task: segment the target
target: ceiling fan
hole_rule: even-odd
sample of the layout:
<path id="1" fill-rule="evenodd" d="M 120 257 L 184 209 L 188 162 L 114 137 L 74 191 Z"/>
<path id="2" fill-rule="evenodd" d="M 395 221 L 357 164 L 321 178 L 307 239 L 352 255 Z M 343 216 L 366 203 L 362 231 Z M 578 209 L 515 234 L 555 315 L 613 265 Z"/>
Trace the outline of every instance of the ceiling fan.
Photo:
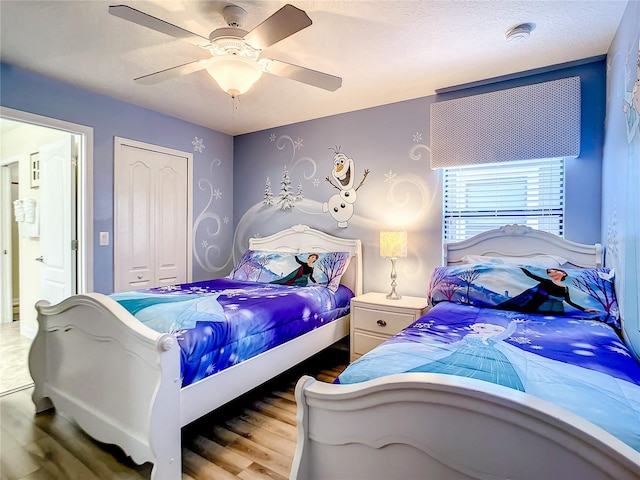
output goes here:
<path id="1" fill-rule="evenodd" d="M 263 50 L 311 25 L 312 21 L 304 11 L 288 3 L 250 31 L 241 28 L 247 14 L 243 8 L 235 5 L 227 5 L 223 10 L 223 16 L 228 26 L 214 30 L 207 38 L 125 5 L 114 5 L 109 7 L 110 14 L 188 42 L 209 51 L 211 55 L 210 59 L 194 61 L 134 79 L 138 84 L 151 85 L 180 76 L 206 69 L 222 89 L 233 97 L 245 93 L 261 76 L 263 72 L 297 81 L 333 92 L 342 86 L 342 79 L 336 76 L 262 56 Z"/>

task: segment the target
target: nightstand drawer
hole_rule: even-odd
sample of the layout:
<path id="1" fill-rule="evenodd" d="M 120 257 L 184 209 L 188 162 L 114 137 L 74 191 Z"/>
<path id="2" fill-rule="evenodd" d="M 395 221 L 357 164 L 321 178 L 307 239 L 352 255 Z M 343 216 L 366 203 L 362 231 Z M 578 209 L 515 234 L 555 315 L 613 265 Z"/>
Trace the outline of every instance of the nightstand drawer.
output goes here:
<path id="1" fill-rule="evenodd" d="M 382 343 L 388 338 L 382 337 L 374 336 L 361 332 L 356 332 L 353 334 L 352 351 L 352 356 L 358 357 L 362 355 L 376 347 Z"/>
<path id="2" fill-rule="evenodd" d="M 384 293 L 376 292 L 370 292 L 351 299 L 350 345 L 351 349 L 350 360 L 353 361 L 410 325 L 428 310 L 427 298 L 404 296 L 400 299 L 388 299 Z"/>
<path id="3" fill-rule="evenodd" d="M 384 311 L 360 307 L 356 307 L 352 318 L 354 329 L 359 330 L 365 330 L 387 336 L 391 336 L 397 333 L 412 323 L 416 318 L 414 314 L 409 314 L 397 312 Z"/>

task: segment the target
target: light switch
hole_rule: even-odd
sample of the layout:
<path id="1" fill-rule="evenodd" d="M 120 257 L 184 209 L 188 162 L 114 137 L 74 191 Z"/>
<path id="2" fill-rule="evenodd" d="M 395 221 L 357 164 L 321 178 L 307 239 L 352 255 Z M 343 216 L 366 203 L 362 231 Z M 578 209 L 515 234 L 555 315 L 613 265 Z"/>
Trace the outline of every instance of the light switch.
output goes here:
<path id="1" fill-rule="evenodd" d="M 100 232 L 99 235 L 99 245 L 101 246 L 105 246 L 109 245 L 109 232 Z"/>

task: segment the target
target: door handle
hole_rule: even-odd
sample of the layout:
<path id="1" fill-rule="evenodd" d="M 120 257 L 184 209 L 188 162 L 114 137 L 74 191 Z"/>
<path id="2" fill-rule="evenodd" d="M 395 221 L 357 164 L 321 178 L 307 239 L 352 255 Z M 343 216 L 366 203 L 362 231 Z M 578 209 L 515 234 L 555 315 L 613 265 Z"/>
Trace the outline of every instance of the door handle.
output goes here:
<path id="1" fill-rule="evenodd" d="M 44 256 L 40 256 L 34 259 L 39 262 L 44 262 L 43 257 Z"/>

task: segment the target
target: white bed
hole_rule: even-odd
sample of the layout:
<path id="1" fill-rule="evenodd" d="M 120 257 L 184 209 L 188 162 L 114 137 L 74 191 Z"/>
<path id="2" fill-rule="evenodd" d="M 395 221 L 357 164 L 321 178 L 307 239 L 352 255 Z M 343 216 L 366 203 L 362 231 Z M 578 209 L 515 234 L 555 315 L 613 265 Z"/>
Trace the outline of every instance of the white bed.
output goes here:
<path id="1" fill-rule="evenodd" d="M 342 385 L 325 384 L 307 376 L 300 379 L 296 388 L 298 407 L 298 442 L 290 478 L 307 480 L 325 478 L 374 479 L 522 479 L 640 479 L 640 453 L 597 426 L 553 404 L 517 390 L 475 379 L 436 373 L 401 373 L 354 384 Z M 444 246 L 445 265 L 459 264 L 465 255 L 518 256 L 528 257 L 543 254 L 562 256 L 575 266 L 591 268 L 601 266 L 601 245 L 583 245 L 563 240 L 558 237 L 525 227 L 513 225 L 487 232 L 466 241 Z"/>
<path id="2" fill-rule="evenodd" d="M 106 295 L 91 293 L 71 297 L 56 305 L 42 301 L 37 304 L 39 328 L 30 352 L 29 364 L 34 383 L 33 399 L 38 413 L 54 407 L 75 420 L 84 431 L 101 442 L 117 445 L 138 464 L 153 462 L 151 478 L 164 480 L 181 478 L 181 427 L 186 425 L 288 369 L 346 336 L 349 330 L 349 315 L 345 316 L 259 355 L 183 388 L 180 381 L 180 354 L 178 344 L 172 335 L 158 333 L 142 324 L 118 303 Z M 362 292 L 361 241 L 337 238 L 303 225 L 297 225 L 267 237 L 249 239 L 249 249 L 284 252 L 349 252 L 352 258 L 341 282 L 357 295 Z"/>

